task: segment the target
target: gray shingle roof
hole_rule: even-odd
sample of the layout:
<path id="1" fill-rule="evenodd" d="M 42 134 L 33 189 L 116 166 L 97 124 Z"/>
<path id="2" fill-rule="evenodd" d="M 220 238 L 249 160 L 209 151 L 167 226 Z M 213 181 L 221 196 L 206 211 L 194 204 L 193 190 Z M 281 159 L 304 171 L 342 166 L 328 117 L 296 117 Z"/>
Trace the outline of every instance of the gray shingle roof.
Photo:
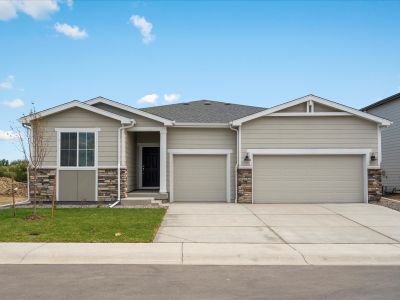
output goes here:
<path id="1" fill-rule="evenodd" d="M 387 103 L 394 100 L 399 100 L 400 98 L 400 93 L 398 93 L 393 95 L 376 102 L 365 107 L 360 109 L 362 111 L 366 111 L 376 107 Z"/>
<path id="2" fill-rule="evenodd" d="M 240 118 L 265 110 L 266 108 L 243 105 L 207 100 L 200 100 L 183 103 L 180 103 L 153 107 L 143 108 L 142 110 L 155 115 L 178 122 L 209 123 L 227 123 Z"/>

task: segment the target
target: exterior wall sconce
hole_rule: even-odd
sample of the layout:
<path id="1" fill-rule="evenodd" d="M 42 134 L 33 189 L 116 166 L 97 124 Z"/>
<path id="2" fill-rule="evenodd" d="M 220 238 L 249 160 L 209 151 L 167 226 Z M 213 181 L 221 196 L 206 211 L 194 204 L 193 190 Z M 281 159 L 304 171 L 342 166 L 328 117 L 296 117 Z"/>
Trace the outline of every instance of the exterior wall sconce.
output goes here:
<path id="1" fill-rule="evenodd" d="M 371 161 L 375 161 L 376 159 L 375 153 L 371 153 L 370 159 Z"/>
<path id="2" fill-rule="evenodd" d="M 249 162 L 251 161 L 249 154 L 247 153 L 244 159 L 244 161 Z"/>

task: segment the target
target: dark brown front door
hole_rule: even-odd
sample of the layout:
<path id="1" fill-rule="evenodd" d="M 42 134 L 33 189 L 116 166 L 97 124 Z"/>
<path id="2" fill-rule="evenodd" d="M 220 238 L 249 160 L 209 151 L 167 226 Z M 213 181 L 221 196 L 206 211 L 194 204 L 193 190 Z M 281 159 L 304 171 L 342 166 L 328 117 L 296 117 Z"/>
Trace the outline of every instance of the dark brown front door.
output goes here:
<path id="1" fill-rule="evenodd" d="M 160 183 L 160 147 L 143 147 L 142 150 L 142 187 L 159 187 Z"/>

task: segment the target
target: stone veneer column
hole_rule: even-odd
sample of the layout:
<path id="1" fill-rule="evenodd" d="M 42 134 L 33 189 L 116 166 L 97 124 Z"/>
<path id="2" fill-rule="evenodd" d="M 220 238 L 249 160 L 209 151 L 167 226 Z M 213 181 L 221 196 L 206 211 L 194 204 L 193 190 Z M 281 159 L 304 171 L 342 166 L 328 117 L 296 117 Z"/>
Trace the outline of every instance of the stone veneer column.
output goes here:
<path id="1" fill-rule="evenodd" d="M 252 203 L 252 169 L 238 169 L 237 172 L 237 189 L 238 197 L 237 202 L 240 203 Z"/>
<path id="2" fill-rule="evenodd" d="M 368 169 L 368 201 L 379 201 L 382 195 L 382 169 Z"/>
<path id="3" fill-rule="evenodd" d="M 118 172 L 118 168 L 98 168 L 98 201 L 116 201 L 118 196 L 118 178 L 117 176 Z M 120 181 L 120 186 L 121 198 L 127 198 L 127 179 L 128 175 L 127 173 L 127 169 L 121 167 L 120 172 L 121 176 Z"/>
<path id="4" fill-rule="evenodd" d="M 51 201 L 53 197 L 57 197 L 56 192 L 54 189 L 55 187 L 56 173 L 56 169 L 40 169 L 37 171 L 36 190 L 36 195 L 37 201 Z M 35 182 L 33 172 L 32 170 L 29 170 L 29 192 L 31 201 L 34 200 Z"/>

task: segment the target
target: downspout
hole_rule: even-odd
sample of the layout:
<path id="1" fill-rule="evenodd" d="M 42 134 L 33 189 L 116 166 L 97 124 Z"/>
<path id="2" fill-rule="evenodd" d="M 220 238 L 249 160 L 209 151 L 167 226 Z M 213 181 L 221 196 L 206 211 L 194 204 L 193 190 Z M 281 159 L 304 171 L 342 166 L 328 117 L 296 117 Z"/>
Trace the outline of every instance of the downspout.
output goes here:
<path id="1" fill-rule="evenodd" d="M 132 119 L 130 124 L 125 126 L 120 126 L 122 127 L 118 128 L 118 157 L 117 176 L 117 181 L 118 179 L 117 188 L 117 201 L 108 206 L 111 208 L 113 208 L 114 207 L 121 202 L 121 192 L 120 194 L 121 178 L 120 174 L 121 166 L 121 136 L 122 130 L 124 130 L 132 127 L 135 125 L 135 121 L 133 120 Z"/>
<path id="2" fill-rule="evenodd" d="M 238 169 L 240 153 L 239 152 L 239 134 L 238 129 L 233 128 L 232 126 L 232 122 L 230 122 L 230 127 L 229 127 L 231 130 L 236 132 L 237 148 L 236 146 L 237 157 L 235 167 L 235 203 L 237 203 L 238 197 L 238 190 L 237 186 L 238 176 Z"/>

